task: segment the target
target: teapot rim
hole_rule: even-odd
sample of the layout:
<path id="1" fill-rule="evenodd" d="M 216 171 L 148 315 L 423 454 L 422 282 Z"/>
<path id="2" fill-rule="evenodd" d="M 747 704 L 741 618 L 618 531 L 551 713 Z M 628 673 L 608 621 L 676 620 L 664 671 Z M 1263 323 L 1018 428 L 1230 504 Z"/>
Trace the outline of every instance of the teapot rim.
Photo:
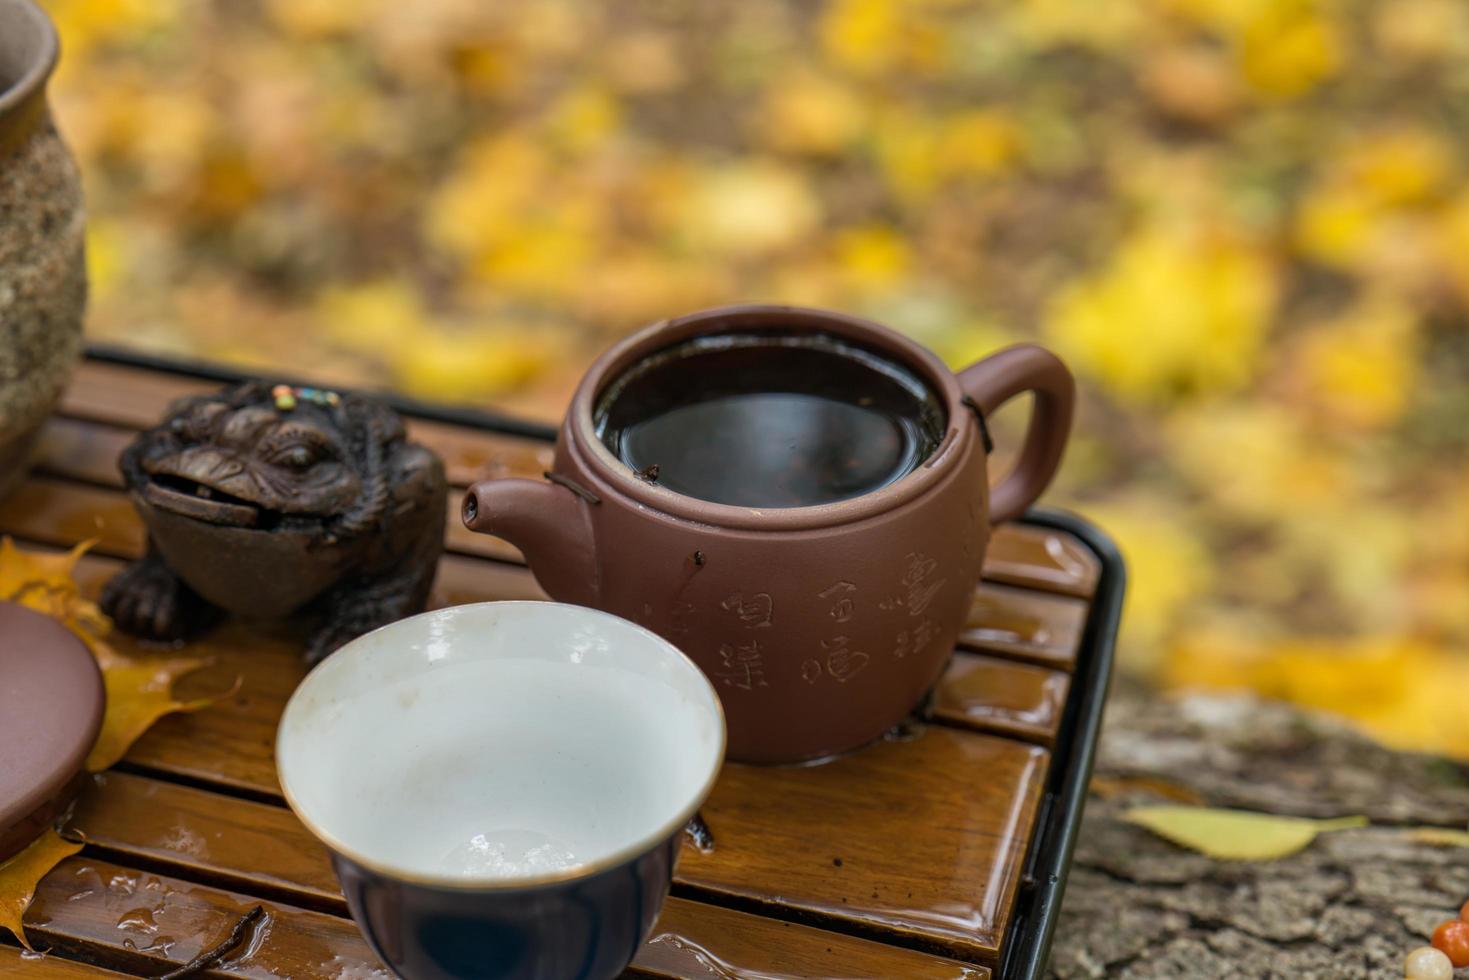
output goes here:
<path id="1" fill-rule="evenodd" d="M 708 309 L 653 323 L 610 348 L 592 364 L 575 393 L 563 425 L 563 438 L 568 450 L 581 457 L 585 467 L 612 490 L 676 518 L 732 529 L 782 531 L 834 526 L 880 516 L 924 494 L 948 476 L 974 443 L 976 426 L 965 424 L 972 414 L 967 410 L 955 375 L 930 349 L 875 321 L 826 309 L 778 304 L 738 304 Z M 935 450 L 912 470 L 890 484 L 852 498 L 820 504 L 779 508 L 742 506 L 698 499 L 638 478 L 596 435 L 593 417 L 594 405 L 604 389 L 626 368 L 658 349 L 697 336 L 775 325 L 815 330 L 878 347 L 878 352 L 918 372 L 938 396 L 948 415 L 943 436 Z"/>

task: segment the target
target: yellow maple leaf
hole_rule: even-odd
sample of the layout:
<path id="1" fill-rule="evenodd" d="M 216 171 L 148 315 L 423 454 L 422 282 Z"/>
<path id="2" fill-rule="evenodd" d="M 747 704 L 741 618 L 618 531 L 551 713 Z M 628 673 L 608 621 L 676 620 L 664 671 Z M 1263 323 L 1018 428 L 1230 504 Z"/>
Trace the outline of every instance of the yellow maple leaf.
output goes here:
<path id="1" fill-rule="evenodd" d="M 1133 808 L 1123 813 L 1122 819 L 1146 828 L 1171 842 L 1220 860 L 1265 860 L 1282 858 L 1305 849 L 1320 833 L 1368 826 L 1367 817 L 1355 816 L 1324 820 L 1289 817 L 1238 810 L 1166 805 Z"/>
<path id="2" fill-rule="evenodd" d="M 1221 512 L 1267 522 L 1293 518 L 1302 511 L 1320 508 L 1340 495 L 1345 481 L 1340 460 L 1315 439 L 1298 412 L 1258 399 L 1239 398 L 1223 403 L 1205 403 L 1175 411 L 1162 421 L 1162 431 L 1169 459 L 1177 470 Z"/>
<path id="3" fill-rule="evenodd" d="M 937 124 L 926 115 L 906 108 L 897 108 L 878 113 L 872 134 L 876 159 L 885 181 L 897 197 L 911 205 L 925 203 L 938 186 L 941 170 L 938 148 L 939 133 Z"/>
<path id="4" fill-rule="evenodd" d="M 1396 205 L 1426 202 L 1446 185 L 1454 170 L 1454 154 L 1443 138 L 1434 132 L 1422 128 L 1398 127 L 1366 135 L 1352 148 L 1342 165 L 1349 178 L 1364 196 L 1379 203 Z"/>
<path id="5" fill-rule="evenodd" d="M 1337 72 L 1346 57 L 1345 42 L 1334 22 L 1312 12 L 1296 13 L 1269 8 L 1271 13 L 1254 19 L 1246 26 L 1242 36 L 1239 57 L 1242 76 L 1256 91 L 1269 98 L 1288 99 L 1303 95 Z M 1280 4 L 1281 9 L 1298 5 Z"/>
<path id="6" fill-rule="evenodd" d="M 1450 204 L 1438 216 L 1435 236 L 1442 263 L 1448 276 L 1457 287 L 1462 297 L 1469 302 L 1469 189 L 1460 192 Z"/>
<path id="7" fill-rule="evenodd" d="M 1304 387 L 1308 398 L 1327 418 L 1353 429 L 1379 429 L 1399 421 L 1418 385 L 1420 362 L 1417 318 L 1403 304 L 1385 299 L 1361 305 L 1340 319 L 1313 327 L 1301 337 L 1294 361 L 1296 381 Z"/>
<path id="8" fill-rule="evenodd" d="M 111 624 L 94 603 L 82 597 L 73 577 L 77 562 L 95 542 L 90 540 L 79 543 L 71 551 L 53 553 L 21 551 L 9 536 L 0 537 L 0 599 L 15 602 L 58 619 L 75 632 L 95 651 Z"/>
<path id="9" fill-rule="evenodd" d="M 691 240 L 718 254 L 736 256 L 757 255 L 796 245 L 817 229 L 821 222 L 821 204 L 804 172 L 770 160 L 748 159 L 716 166 L 705 171 L 685 202 L 683 233 Z"/>
<path id="10" fill-rule="evenodd" d="M 937 134 L 937 149 L 942 171 L 947 175 L 996 175 L 1009 171 L 1022 153 L 1021 129 L 1007 111 L 994 108 L 984 108 L 957 113 L 944 121 Z"/>
<path id="11" fill-rule="evenodd" d="M 1299 248 L 1308 256 L 1324 264 L 1339 267 L 1351 267 L 1364 256 L 1382 219 L 1382 210 L 1380 206 L 1360 193 L 1358 189 L 1343 181 L 1325 184 L 1308 192 L 1300 203 L 1295 223 L 1294 238 Z"/>
<path id="12" fill-rule="evenodd" d="M 328 287 L 317 298 L 315 306 L 325 334 L 344 348 L 358 353 L 387 353 L 422 328 L 426 316 L 419 294 L 410 282 L 402 278 L 385 278 L 357 284 L 339 284 Z"/>
<path id="13" fill-rule="evenodd" d="M 357 31 L 376 14 L 381 5 L 377 0 L 269 0 L 266 6 L 271 19 L 292 36 L 305 39 L 313 39 Z"/>
<path id="14" fill-rule="evenodd" d="M 1257 365 L 1277 296 L 1274 268 L 1263 252 L 1226 234 L 1208 234 L 1160 224 L 1143 228 L 1123 242 L 1106 268 L 1063 288 L 1051 307 L 1044 328 L 1047 337 L 1083 371 L 1102 381 L 1110 391 L 1127 401 L 1147 403 L 1165 402 L 1185 395 L 1236 389 L 1249 380 Z"/>
<path id="15" fill-rule="evenodd" d="M 11 932 L 28 951 L 32 949 L 23 929 L 23 917 L 42 878 L 59 862 L 82 849 L 83 843 L 65 840 L 53 829 L 48 828 L 44 833 L 23 850 L 0 865 L 0 928 Z"/>
<path id="16" fill-rule="evenodd" d="M 836 263 L 858 288 L 879 289 L 898 284 L 907 273 L 912 260 L 911 251 L 904 237 L 899 230 L 887 225 L 873 223 L 841 230 L 832 237 Z"/>
<path id="17" fill-rule="evenodd" d="M 1469 832 L 1444 828 L 1432 827 L 1420 827 L 1407 829 L 1404 834 L 1408 839 L 1416 843 L 1423 843 L 1439 847 L 1469 847 Z"/>
<path id="18" fill-rule="evenodd" d="M 1120 651 L 1126 667 L 1147 672 L 1155 671 L 1168 648 L 1167 642 L 1179 625 L 1179 617 L 1212 588 L 1216 573 L 1213 556 L 1189 516 L 1156 495 L 1141 493 L 1088 507 L 1088 514 L 1115 537 L 1124 554 L 1130 570 Z"/>
<path id="19" fill-rule="evenodd" d="M 1444 60 L 1469 54 L 1469 9 L 1459 0 L 1395 0 L 1376 7 L 1372 21 L 1373 38 L 1378 46 L 1407 65 L 1416 65 L 1425 60 Z"/>
<path id="20" fill-rule="evenodd" d="M 878 76 L 898 68 L 923 71 L 939 67 L 944 50 L 944 28 L 923 8 L 930 5 L 913 2 L 901 3 L 896 0 L 836 0 L 827 6 L 817 27 L 823 49 L 832 62 L 858 75 Z"/>
<path id="21" fill-rule="evenodd" d="M 522 214 L 539 200 L 542 182 L 550 166 L 544 147 L 521 131 L 512 131 L 477 141 L 464 151 L 455 167 L 430 200 L 424 214 L 424 232 L 431 243 L 451 255 L 471 258 L 513 236 Z"/>
<path id="22" fill-rule="evenodd" d="M 546 133 L 567 149 L 580 153 L 585 153 L 601 145 L 618 131 L 622 121 L 621 107 L 612 93 L 598 85 L 584 84 L 564 93 L 548 110 L 542 124 Z"/>
<path id="23" fill-rule="evenodd" d="M 1125 49 L 1134 43 L 1147 26 L 1147 15 L 1140 0 L 1111 0 L 1103 10 L 1087 0 L 1025 0 L 1007 6 L 1021 37 L 1037 47 L 1047 47 L 1071 44 L 1082 45 L 1105 51 L 1117 51 Z"/>
<path id="24" fill-rule="evenodd" d="M 761 130 L 765 142 L 776 149 L 815 155 L 839 154 L 858 135 L 864 124 L 866 111 L 856 92 L 833 79 L 806 68 L 800 68 L 775 77 L 767 87 L 761 115 Z"/>
<path id="25" fill-rule="evenodd" d="M 1455 651 L 1388 635 L 1346 640 L 1306 637 L 1258 640 L 1245 639 L 1240 630 L 1194 629 L 1171 649 L 1161 680 L 1166 688 L 1183 689 L 1246 690 L 1271 698 L 1329 712 L 1353 721 L 1382 742 L 1406 750 L 1436 752 L 1463 757 L 1469 754 L 1469 729 L 1462 707 L 1462 692 L 1469 689 L 1469 662 Z"/>
<path id="26" fill-rule="evenodd" d="M 444 401 L 472 401 L 522 384 L 548 368 L 561 350 L 555 338 L 529 328 L 506 328 L 489 332 L 454 331 L 427 327 L 404 339 L 396 349 L 392 363 L 398 383 L 408 393 Z"/>

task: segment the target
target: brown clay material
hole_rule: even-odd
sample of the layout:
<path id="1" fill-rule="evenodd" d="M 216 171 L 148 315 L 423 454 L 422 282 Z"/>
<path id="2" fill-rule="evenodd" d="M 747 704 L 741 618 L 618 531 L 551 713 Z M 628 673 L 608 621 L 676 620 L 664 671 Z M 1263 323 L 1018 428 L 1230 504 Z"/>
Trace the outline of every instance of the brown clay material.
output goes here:
<path id="1" fill-rule="evenodd" d="M 93 656 L 80 639 L 54 619 L 15 603 L 0 601 L 0 864 L 25 847 L 68 807 L 80 788 L 84 762 L 100 730 L 104 707 L 104 684 Z"/>
<path id="2" fill-rule="evenodd" d="M 1042 491 L 1055 472 L 1070 426 L 1073 395 L 1071 376 L 1057 358 L 1036 346 L 1013 347 L 973 366 L 956 379 L 932 353 L 898 334 L 868 321 L 829 312 L 780 306 L 741 306 L 703 312 L 653 326 L 612 348 L 592 366 L 577 391 L 556 443 L 555 480 L 490 479 L 472 486 L 463 503 L 464 522 L 469 528 L 503 537 L 521 549 L 542 587 L 555 599 L 597 607 L 645 625 L 676 643 L 713 679 L 725 704 L 730 758 L 771 764 L 812 759 L 860 747 L 898 723 L 939 678 L 965 619 L 989 539 L 992 519 L 1018 516 Z M 691 337 L 767 329 L 821 332 L 854 342 L 917 371 L 937 392 L 947 413 L 947 431 L 938 449 L 917 469 L 882 489 L 836 503 L 777 509 L 748 508 L 697 500 L 641 479 L 602 444 L 593 430 L 592 408 L 603 387 L 650 354 Z M 1036 410 L 1016 470 L 999 484 L 991 510 L 980 416 L 1026 390 L 1036 393 Z"/>
<path id="3" fill-rule="evenodd" d="M 247 382 L 214 394 L 181 401 L 158 426 L 139 435 L 122 453 L 118 465 L 148 532 L 148 553 L 107 585 L 101 605 L 122 630 L 153 639 L 176 639 L 195 632 L 224 610 L 251 617 L 283 617 L 314 603 L 324 618 L 308 647 L 307 659 L 315 661 L 361 633 L 424 609 L 443 544 L 445 481 L 442 463 L 429 449 L 406 441 L 401 420 L 391 409 L 367 397 L 306 390 L 283 396 L 263 383 Z"/>

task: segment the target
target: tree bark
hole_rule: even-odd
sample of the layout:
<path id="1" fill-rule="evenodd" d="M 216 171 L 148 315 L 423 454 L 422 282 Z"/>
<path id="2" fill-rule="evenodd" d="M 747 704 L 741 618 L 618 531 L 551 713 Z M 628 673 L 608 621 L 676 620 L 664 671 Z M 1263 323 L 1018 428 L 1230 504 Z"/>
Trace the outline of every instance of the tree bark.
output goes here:
<path id="1" fill-rule="evenodd" d="M 1123 690 L 1110 703 L 1093 785 L 1051 956 L 1052 975 L 1062 978 L 1331 978 L 1402 978 L 1404 955 L 1469 899 L 1469 848 L 1427 843 L 1415 829 L 1430 826 L 1464 831 L 1469 823 L 1469 770 L 1453 761 L 1385 749 L 1339 721 L 1247 697 L 1196 696 L 1172 701 Z M 1119 818 L 1129 806 L 1183 800 L 1285 815 L 1322 817 L 1363 814 L 1373 821 L 1370 828 L 1327 833 L 1294 857 L 1258 862 L 1220 862 L 1175 846 Z"/>

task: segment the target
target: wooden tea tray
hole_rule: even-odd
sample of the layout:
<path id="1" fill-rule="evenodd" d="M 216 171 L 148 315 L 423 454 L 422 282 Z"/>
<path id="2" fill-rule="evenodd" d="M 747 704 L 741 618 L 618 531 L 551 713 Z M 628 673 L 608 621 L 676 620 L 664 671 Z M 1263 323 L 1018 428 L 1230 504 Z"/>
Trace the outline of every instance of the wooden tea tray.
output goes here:
<path id="1" fill-rule="evenodd" d="M 692 978 L 785 977 L 981 978 L 1037 975 L 1043 964 L 1100 717 L 1121 584 L 1108 547 L 1081 521 L 1053 516 L 996 531 L 962 645 L 934 696 L 931 716 L 858 753 L 818 767 L 767 769 L 728 764 L 702 813 L 714 840 L 710 850 L 686 841 L 671 898 L 631 975 Z M 187 648 L 213 662 L 179 686 L 185 698 L 225 690 L 239 677 L 238 694 L 197 714 L 165 717 L 85 792 L 71 821 L 88 845 L 46 875 L 24 920 L 31 942 L 51 955 L 31 959 L 0 938 L 0 975 L 31 977 L 157 976 L 214 946 L 257 903 L 269 913 L 247 955 L 229 958 L 207 976 L 362 979 L 387 976 L 349 918 L 326 854 L 282 802 L 272 758 L 276 721 L 303 672 L 300 626 L 251 627 L 229 621 Z M 143 548 L 143 531 L 122 490 L 114 459 L 137 429 L 154 424 L 172 398 L 215 388 L 229 373 L 97 350 L 88 357 L 42 437 L 41 461 L 30 479 L 0 505 L 0 531 L 31 547 L 63 547 L 96 538 L 78 573 L 89 595 Z M 538 475 L 550 465 L 548 434 L 533 425 L 408 404 L 411 434 L 443 454 L 455 488 L 487 475 Z M 542 595 L 511 545 L 462 529 L 454 492 L 435 605 Z M 147 655 L 147 647 L 118 634 L 114 642 L 125 653 Z"/>

